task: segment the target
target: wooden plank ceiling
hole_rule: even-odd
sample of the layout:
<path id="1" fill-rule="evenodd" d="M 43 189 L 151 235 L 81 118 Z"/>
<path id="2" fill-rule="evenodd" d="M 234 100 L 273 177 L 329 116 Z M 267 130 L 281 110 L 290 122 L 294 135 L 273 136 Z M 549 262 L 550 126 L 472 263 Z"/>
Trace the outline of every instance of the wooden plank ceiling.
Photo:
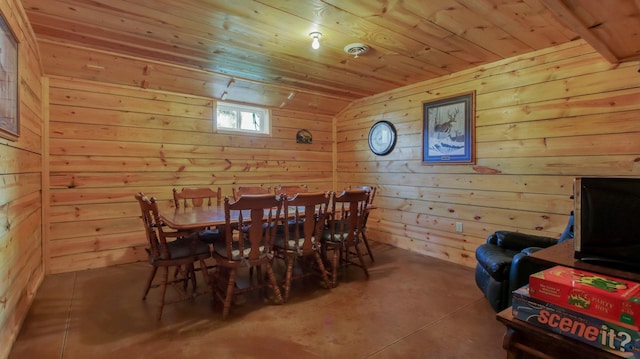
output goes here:
<path id="1" fill-rule="evenodd" d="M 637 59 L 640 52 L 638 6 L 634 0 L 384 0 L 232 0 L 21 0 L 42 47 L 62 44 L 99 50 L 144 61 L 158 61 L 198 69 L 210 77 L 215 86 L 201 86 L 198 94 L 218 98 L 225 92 L 228 100 L 283 107 L 295 110 L 333 114 L 356 99 L 463 70 L 468 68 L 563 43 L 582 37 L 612 62 Z M 364 43 L 370 50 L 356 58 L 343 50 L 350 43 Z M 312 50 L 309 32 L 322 32 L 319 50 Z M 622 31 L 625 37 L 616 37 Z"/>

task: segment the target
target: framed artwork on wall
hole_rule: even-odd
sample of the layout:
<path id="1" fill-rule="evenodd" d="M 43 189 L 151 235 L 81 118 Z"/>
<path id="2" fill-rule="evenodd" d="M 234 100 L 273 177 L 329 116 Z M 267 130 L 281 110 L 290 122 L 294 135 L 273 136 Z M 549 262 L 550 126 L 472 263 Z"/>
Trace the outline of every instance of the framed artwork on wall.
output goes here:
<path id="1" fill-rule="evenodd" d="M 475 91 L 448 98 L 423 103 L 423 164 L 475 164 Z"/>
<path id="2" fill-rule="evenodd" d="M 15 37 L 4 18 L 0 14 L 0 136 L 14 141 L 19 135 L 19 114 L 18 65 L 18 43 Z"/>

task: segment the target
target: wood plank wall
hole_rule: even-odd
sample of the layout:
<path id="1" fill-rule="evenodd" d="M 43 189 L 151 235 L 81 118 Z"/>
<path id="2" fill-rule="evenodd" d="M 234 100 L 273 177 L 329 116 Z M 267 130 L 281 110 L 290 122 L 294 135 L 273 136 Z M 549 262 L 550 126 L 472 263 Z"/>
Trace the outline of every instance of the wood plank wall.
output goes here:
<path id="1" fill-rule="evenodd" d="M 368 229 L 372 239 L 468 266 L 475 266 L 474 250 L 495 230 L 504 229 L 558 237 L 574 204 L 571 199 L 573 178 L 577 176 L 639 176 L 640 172 L 640 78 L 637 61 L 613 66 L 582 41 L 575 42 L 458 73 L 357 101 L 337 117 L 337 152 L 342 161 L 338 164 L 337 187 L 352 183 L 371 183 L 380 186 L 376 201 L 379 208 L 371 214 Z M 422 165 L 422 103 L 470 91 L 476 91 L 476 123 L 477 161 L 475 165 Z M 396 149 L 389 156 L 377 157 L 368 150 L 367 137 L 369 129 L 375 122 L 383 119 L 393 122 L 399 134 Z M 455 232 L 455 222 L 462 222 L 463 233 Z"/>
<path id="2" fill-rule="evenodd" d="M 133 197 L 139 190 L 169 203 L 173 187 L 194 186 L 221 187 L 225 195 L 231 196 L 233 186 L 260 184 L 267 186 L 306 183 L 313 190 L 330 190 L 333 184 L 333 118 L 326 116 L 272 108 L 272 136 L 251 136 L 214 132 L 212 119 L 215 101 L 210 98 L 54 76 L 50 81 L 50 159 L 51 205 L 48 274 L 107 266 L 146 259 L 145 238 L 138 206 Z M 304 127 L 313 134 L 313 144 L 296 144 L 296 132 Z"/>
<path id="3" fill-rule="evenodd" d="M 42 230 L 43 216 L 42 209 L 43 135 L 43 86 L 40 59 L 34 35 L 19 0 L 0 1 L 0 12 L 19 41 L 19 97 L 20 135 L 16 141 L 0 139 L 0 239 L 0 330 L 0 358 L 7 357 L 13 342 L 27 313 L 44 274 Z"/>

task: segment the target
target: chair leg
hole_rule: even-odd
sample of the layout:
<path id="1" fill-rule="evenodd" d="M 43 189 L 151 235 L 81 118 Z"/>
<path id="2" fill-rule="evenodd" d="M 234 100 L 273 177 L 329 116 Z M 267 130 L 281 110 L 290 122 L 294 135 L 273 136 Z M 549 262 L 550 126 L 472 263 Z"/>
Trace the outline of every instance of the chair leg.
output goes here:
<path id="1" fill-rule="evenodd" d="M 364 272 L 366 277 L 369 278 L 369 273 L 366 265 L 361 251 L 357 243 L 354 246 L 356 253 L 357 256 L 360 263 L 360 265 Z"/>
<path id="2" fill-rule="evenodd" d="M 153 280 L 155 277 L 158 267 L 154 265 L 152 268 L 150 275 L 149 275 L 145 290 L 143 295 L 142 300 L 146 300 L 146 298 L 151 287 Z"/>
<path id="3" fill-rule="evenodd" d="M 288 300 L 290 292 L 292 278 L 294 262 L 295 262 L 295 255 L 285 254 L 286 270 L 285 275 L 284 286 L 284 302 L 286 303 Z"/>
<path id="4" fill-rule="evenodd" d="M 348 273 L 349 257 L 349 248 L 347 244 L 346 239 L 341 242 L 340 243 L 339 260 L 338 264 L 339 266 L 343 271 L 343 272 L 345 279 Z"/>
<path id="5" fill-rule="evenodd" d="M 197 285 L 195 273 L 195 267 L 193 263 L 192 263 L 186 266 L 186 268 L 185 277 L 183 286 L 186 292 L 187 285 L 188 287 L 188 282 L 191 281 L 192 283 L 192 289 L 194 293 L 195 293 Z"/>
<path id="6" fill-rule="evenodd" d="M 340 257 L 341 257 L 340 253 L 341 249 L 335 247 L 333 253 L 334 251 L 332 262 L 332 287 L 336 288 L 337 284 L 337 274 L 339 266 Z"/>
<path id="7" fill-rule="evenodd" d="M 169 272 L 169 268 L 165 266 L 166 267 L 162 267 L 162 278 L 160 294 L 160 303 L 158 313 L 157 320 L 161 320 L 164 304 L 166 291 L 168 279 Z"/>
<path id="8" fill-rule="evenodd" d="M 262 270 L 262 266 L 251 267 L 253 268 L 256 268 L 257 275 L 257 279 L 259 284 L 263 284 L 265 276 L 263 276 Z"/>
<path id="9" fill-rule="evenodd" d="M 235 289 L 236 268 L 232 268 L 230 271 L 225 298 L 224 302 L 223 309 L 222 319 L 225 320 L 229 313 L 234 293 Z"/>
<path id="10" fill-rule="evenodd" d="M 275 296 L 275 302 L 278 304 L 282 304 L 283 300 L 275 275 L 270 263 L 266 263 L 266 271 L 273 291 Z"/>
<path id="11" fill-rule="evenodd" d="M 368 254 L 372 262 L 374 262 L 375 261 L 368 241 L 365 234 L 365 230 L 361 232 L 362 239 L 364 243 Z"/>
<path id="12" fill-rule="evenodd" d="M 322 259 L 321 255 L 316 250 L 315 255 L 315 256 L 319 271 L 320 271 L 323 282 L 326 288 L 330 288 L 330 283 L 327 272 Z"/>
<path id="13" fill-rule="evenodd" d="M 202 274 L 206 286 L 211 287 L 211 281 L 209 276 L 208 269 L 207 265 L 204 259 L 200 259 L 200 266 L 201 266 L 200 270 Z M 195 285 L 195 279 L 194 281 L 194 287 Z M 195 291 L 195 286 L 194 289 Z"/>

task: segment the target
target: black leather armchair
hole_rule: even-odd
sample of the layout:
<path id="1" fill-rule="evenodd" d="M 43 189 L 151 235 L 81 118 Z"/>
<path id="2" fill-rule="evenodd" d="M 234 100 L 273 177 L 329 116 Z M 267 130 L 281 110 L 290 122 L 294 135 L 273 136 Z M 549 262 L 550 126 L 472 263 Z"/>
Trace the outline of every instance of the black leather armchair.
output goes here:
<path id="1" fill-rule="evenodd" d="M 476 283 L 489 301 L 493 309 L 497 312 L 511 306 L 511 295 L 512 291 L 527 284 L 529 280 L 529 275 L 547 268 L 529 258 L 530 254 L 536 251 L 553 245 L 573 237 L 573 214 L 571 214 L 567 226 L 559 239 L 507 231 L 497 231 L 489 236 L 486 243 L 479 246 L 476 251 L 477 264 L 475 274 Z"/>

